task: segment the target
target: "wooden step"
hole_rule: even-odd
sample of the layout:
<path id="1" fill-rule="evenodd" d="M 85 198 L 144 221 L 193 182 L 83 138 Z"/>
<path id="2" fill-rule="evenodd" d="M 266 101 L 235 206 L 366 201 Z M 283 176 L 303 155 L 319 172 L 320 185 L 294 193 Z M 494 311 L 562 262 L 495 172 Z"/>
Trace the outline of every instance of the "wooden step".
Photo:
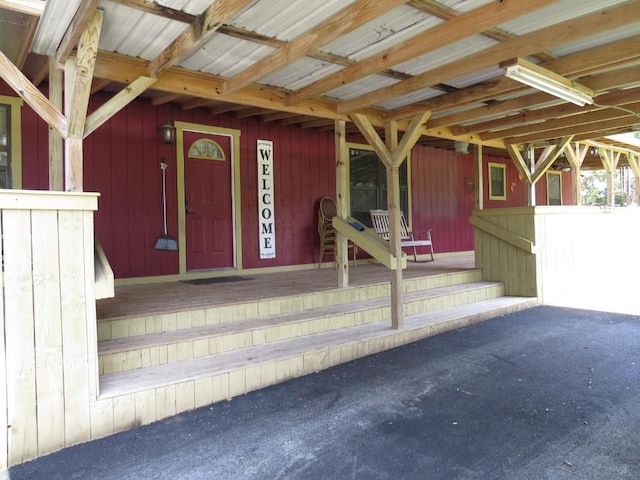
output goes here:
<path id="1" fill-rule="evenodd" d="M 352 303 L 341 303 L 325 307 L 230 322 L 225 322 L 146 335 L 135 336 L 99 342 L 99 373 L 105 374 L 187 360 L 252 346 L 368 323 L 379 322 L 390 318 L 390 298 L 383 297 Z M 405 316 L 492 298 L 504 295 L 504 286 L 497 282 L 476 282 L 471 284 L 453 285 L 404 294 Z"/>
<path id="2" fill-rule="evenodd" d="M 102 341 L 171 331 L 188 328 L 287 313 L 330 305 L 356 302 L 390 296 L 390 287 L 388 282 L 349 287 L 343 289 L 333 288 L 322 291 L 316 291 L 300 294 L 280 296 L 221 304 L 220 299 L 212 300 L 208 304 L 201 298 L 193 302 L 188 302 L 181 295 L 178 299 L 166 298 L 158 298 L 147 313 L 129 316 L 121 314 L 104 318 L 98 317 L 98 340 Z M 458 284 L 476 282 L 482 280 L 482 273 L 477 268 L 403 280 L 403 290 L 407 293 Z"/>
<path id="3" fill-rule="evenodd" d="M 518 297 L 500 297 L 405 317 L 405 327 L 401 330 L 392 330 L 389 322 L 379 322 L 360 325 L 269 343 L 184 361 L 116 373 L 105 374 L 100 377 L 100 399 L 134 395 L 136 400 L 140 394 L 149 405 L 153 398 L 156 419 L 224 399 L 229 398 L 291 378 L 314 372 L 367 355 L 405 344 L 453 329 L 459 328 L 481 321 L 537 305 L 537 299 Z M 162 410 L 166 395 L 174 395 L 168 414 Z M 181 392 L 181 402 L 175 401 L 176 392 Z"/>

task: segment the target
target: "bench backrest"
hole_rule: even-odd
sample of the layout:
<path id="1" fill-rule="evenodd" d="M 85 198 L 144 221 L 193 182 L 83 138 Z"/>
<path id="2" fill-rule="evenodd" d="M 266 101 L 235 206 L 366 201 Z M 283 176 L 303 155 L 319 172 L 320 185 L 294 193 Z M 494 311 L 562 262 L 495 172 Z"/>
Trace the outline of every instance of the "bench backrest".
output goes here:
<path id="1" fill-rule="evenodd" d="M 370 210 L 370 214 L 374 230 L 379 235 L 386 240 L 389 240 L 389 214 L 388 210 L 376 209 L 374 210 Z M 401 240 L 411 240 L 411 234 L 404 216 L 403 212 L 400 212 L 401 214 L 400 220 Z"/>

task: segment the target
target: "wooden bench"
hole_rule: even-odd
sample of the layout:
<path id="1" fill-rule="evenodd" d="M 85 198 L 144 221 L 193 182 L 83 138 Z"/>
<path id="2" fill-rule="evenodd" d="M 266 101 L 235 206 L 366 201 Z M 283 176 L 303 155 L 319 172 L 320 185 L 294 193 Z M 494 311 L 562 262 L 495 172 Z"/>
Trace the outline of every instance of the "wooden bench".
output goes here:
<path id="1" fill-rule="evenodd" d="M 400 223 L 401 235 L 401 247 L 410 247 L 413 249 L 414 261 L 418 262 L 416 247 L 421 246 L 425 246 L 429 247 L 431 259 L 426 261 L 434 261 L 433 247 L 431 237 L 431 229 L 424 232 L 419 232 L 426 234 L 426 239 L 416 240 L 413 233 L 409 228 L 405 218 L 403 212 L 399 212 L 401 213 Z M 370 214 L 373 227 L 377 234 L 381 236 L 384 240 L 389 240 L 389 214 L 388 210 L 375 209 L 377 210 L 370 210 Z"/>

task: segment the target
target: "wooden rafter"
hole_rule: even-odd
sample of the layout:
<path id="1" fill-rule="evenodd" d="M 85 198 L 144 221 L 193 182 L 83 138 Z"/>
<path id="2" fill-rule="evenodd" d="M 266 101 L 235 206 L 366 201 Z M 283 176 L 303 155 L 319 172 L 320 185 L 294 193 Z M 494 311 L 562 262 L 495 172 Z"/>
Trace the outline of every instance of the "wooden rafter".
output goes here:
<path id="1" fill-rule="evenodd" d="M 596 107 L 583 113 L 575 114 L 562 118 L 549 119 L 511 128 L 483 133 L 479 135 L 483 140 L 487 139 L 502 138 L 515 138 L 519 136 L 526 136 L 538 133 L 558 130 L 622 118 L 630 116 L 628 111 L 617 109 L 601 109 Z M 640 109 L 640 102 L 636 102 L 627 106 L 631 109 Z"/>
<path id="2" fill-rule="evenodd" d="M 550 131 L 544 131 L 516 137 L 508 137 L 503 139 L 509 143 L 526 143 L 537 142 L 568 135 L 576 135 L 604 131 L 604 130 L 630 126 L 638 124 L 640 120 L 637 116 L 627 113 L 623 117 L 612 120 L 602 120 L 597 122 L 584 124 L 584 125 L 569 126 Z"/>
<path id="3" fill-rule="evenodd" d="M 5 9 L 32 16 L 41 16 L 44 10 L 45 5 L 43 1 L 27 0 L 22 0 L 18 1 L 12 0 L 0 0 L 0 8 Z"/>
<path id="4" fill-rule="evenodd" d="M 385 51 L 363 60 L 332 75 L 319 80 L 299 90 L 288 95 L 288 102 L 293 103 L 313 97 L 347 83 L 353 82 L 359 79 L 408 60 L 416 56 L 425 54 L 474 34 L 479 33 L 496 24 L 502 23 L 521 15 L 525 12 L 540 8 L 556 0 L 506 0 L 497 5 L 492 3 L 455 17 L 439 25 L 417 35 Z M 439 83 L 434 81 L 431 85 Z"/>
<path id="5" fill-rule="evenodd" d="M 640 51 L 637 47 L 637 39 L 634 37 L 566 56 L 559 59 L 543 63 L 542 66 L 564 76 L 577 77 L 594 74 L 604 71 L 619 63 L 631 62 L 640 59 Z M 523 91 L 528 88 L 507 78 L 503 77 L 495 80 L 462 89 L 456 92 L 440 96 L 425 102 L 421 102 L 386 113 L 385 118 L 389 120 L 398 119 L 409 117 L 419 111 L 429 110 L 435 112 L 444 111 L 475 103 L 491 100 L 502 95 Z M 605 82 L 591 78 L 586 79 L 590 87 L 596 89 L 603 83 L 608 82 L 607 89 L 624 86 L 622 82 L 628 83 L 633 79 L 625 79 L 618 77 L 612 78 L 605 74 L 599 74 L 597 78 L 603 78 Z M 433 122 L 434 126 L 452 125 L 458 122 L 460 115 L 466 121 L 473 119 L 467 116 L 476 114 L 481 109 L 477 109 L 467 113 L 442 117 Z M 519 102 L 523 106 L 525 101 L 532 103 L 543 103 L 546 96 L 535 94 L 527 97 L 518 97 L 513 103 Z M 497 113 L 505 113 L 506 110 Z M 628 76 L 633 74 L 629 72 Z"/>
<path id="6" fill-rule="evenodd" d="M 159 55 L 150 63 L 148 76 L 153 77 L 158 77 L 165 71 L 176 63 L 188 53 L 196 49 L 209 39 L 226 20 L 232 17 L 248 4 L 252 0 L 218 0 L 208 7 L 203 14 L 180 35 Z"/>
<path id="7" fill-rule="evenodd" d="M 413 91 L 468 74 L 475 71 L 495 65 L 508 58 L 523 57 L 565 43 L 574 41 L 640 21 L 640 0 L 635 0 L 620 5 L 559 23 L 507 41 L 484 50 L 479 54 L 474 54 L 472 58 L 466 57 L 420 74 L 390 86 L 378 89 L 340 104 L 338 112 L 345 113 L 361 109 L 379 102 L 407 94 Z"/>
<path id="8" fill-rule="evenodd" d="M 159 4 L 149 0 L 109 0 L 110 2 L 119 4 L 141 11 L 153 14 L 167 19 L 189 24 L 195 23 L 197 21 L 197 17 L 189 14 L 180 10 L 176 10 Z"/>
<path id="9" fill-rule="evenodd" d="M 151 102 L 153 106 L 157 106 L 172 102 L 177 100 L 182 97 L 182 95 L 177 93 L 168 93 L 170 94 L 166 94 L 153 98 Z"/>
<path id="10" fill-rule="evenodd" d="M 331 18 L 323 22 L 308 32 L 287 43 L 282 47 L 225 82 L 224 87 L 224 93 L 232 93 L 246 86 L 317 48 L 332 41 L 342 35 L 361 26 L 394 8 L 407 2 L 407 0 L 359 0 L 340 11 Z"/>
<path id="11" fill-rule="evenodd" d="M 598 106 L 593 105 L 581 107 L 568 103 L 563 103 L 549 107 L 527 111 L 514 115 L 507 116 L 494 120 L 484 122 L 480 122 L 462 127 L 453 127 L 452 130 L 455 134 L 461 134 L 477 132 L 485 132 L 538 122 L 550 119 L 557 119 L 586 113 L 596 111 L 601 109 L 601 105 L 612 105 L 619 106 L 634 102 L 640 101 L 640 92 L 621 90 L 623 91 L 617 91 L 598 97 Z"/>

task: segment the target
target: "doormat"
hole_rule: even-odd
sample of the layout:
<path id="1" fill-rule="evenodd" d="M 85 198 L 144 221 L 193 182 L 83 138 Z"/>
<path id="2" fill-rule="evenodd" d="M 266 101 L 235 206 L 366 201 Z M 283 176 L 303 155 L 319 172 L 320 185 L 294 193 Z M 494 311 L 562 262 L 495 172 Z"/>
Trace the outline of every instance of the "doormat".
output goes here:
<path id="1" fill-rule="evenodd" d="M 254 278 L 243 277 L 239 276 L 229 276 L 225 277 L 220 277 L 186 280 L 181 282 L 193 285 L 204 285 L 220 283 L 226 283 L 243 281 L 250 280 L 254 280 Z"/>

